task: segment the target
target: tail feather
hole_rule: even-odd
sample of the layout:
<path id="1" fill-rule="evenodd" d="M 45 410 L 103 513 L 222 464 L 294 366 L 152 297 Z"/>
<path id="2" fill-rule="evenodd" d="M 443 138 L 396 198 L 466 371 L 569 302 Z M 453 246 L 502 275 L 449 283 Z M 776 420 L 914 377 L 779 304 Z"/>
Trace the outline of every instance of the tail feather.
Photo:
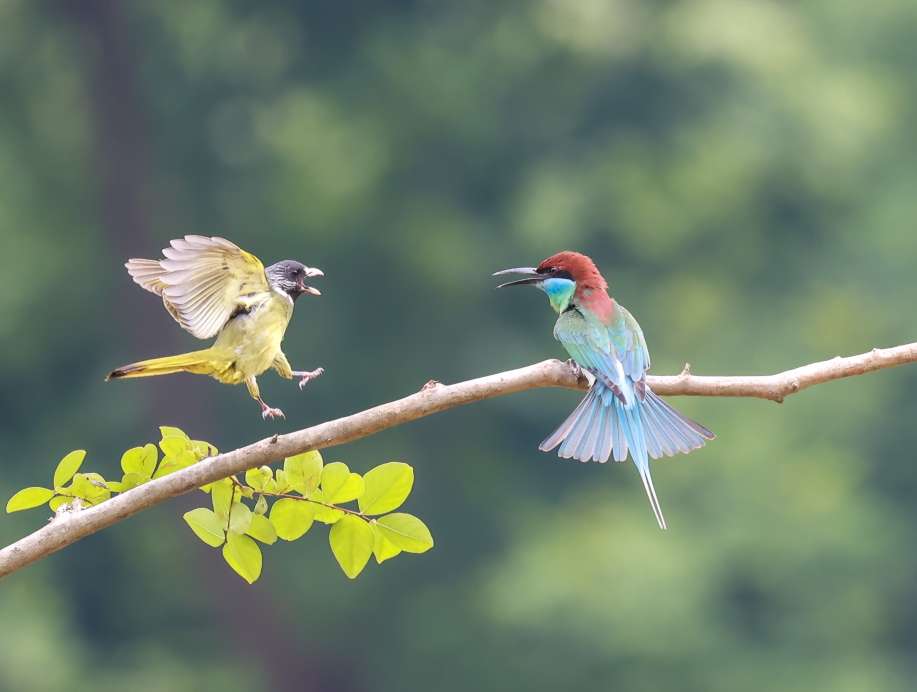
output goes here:
<path id="1" fill-rule="evenodd" d="M 181 372 L 188 372 L 200 374 L 209 374 L 212 368 L 211 364 L 213 359 L 210 349 L 171 356 L 150 359 L 129 364 L 116 369 L 107 375 L 106 380 L 146 377 L 170 374 Z"/>
<path id="2" fill-rule="evenodd" d="M 585 408 L 590 405 L 594 396 L 591 389 L 579 404 L 557 429 L 557 430 L 542 442 L 538 449 L 546 452 L 554 449 L 564 441 L 569 435 L 574 425 L 578 420 L 580 415 Z"/>
<path id="3" fill-rule="evenodd" d="M 543 451 L 551 451 L 559 446 L 558 455 L 563 458 L 603 462 L 613 457 L 617 461 L 624 461 L 630 455 L 636 465 L 653 512 L 661 529 L 667 527 L 651 478 L 649 460 L 681 453 L 687 453 L 704 445 L 706 441 L 715 437 L 712 432 L 700 424 L 685 417 L 646 387 L 644 399 L 636 398 L 630 406 L 626 405 L 600 382 L 596 382 L 574 411 L 564 421 L 538 448 Z"/>

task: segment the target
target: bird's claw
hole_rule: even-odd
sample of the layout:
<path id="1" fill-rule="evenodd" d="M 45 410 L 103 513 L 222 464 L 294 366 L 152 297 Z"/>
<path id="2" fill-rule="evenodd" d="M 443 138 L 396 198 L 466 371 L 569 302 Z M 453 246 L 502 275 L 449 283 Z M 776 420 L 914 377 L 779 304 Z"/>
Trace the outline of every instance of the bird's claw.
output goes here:
<path id="1" fill-rule="evenodd" d="M 320 367 L 310 372 L 296 373 L 296 374 L 301 376 L 298 385 L 301 390 L 311 381 L 321 376 L 324 372 L 324 368 Z"/>
<path id="2" fill-rule="evenodd" d="M 264 405 L 262 408 L 262 416 L 264 420 L 271 419 L 278 417 L 285 419 L 285 416 L 282 410 L 278 408 L 274 408 Z"/>
<path id="3" fill-rule="evenodd" d="M 579 380 L 583 375 L 583 371 L 581 365 L 577 362 L 571 358 L 567 360 L 568 367 L 570 367 L 575 377 Z"/>

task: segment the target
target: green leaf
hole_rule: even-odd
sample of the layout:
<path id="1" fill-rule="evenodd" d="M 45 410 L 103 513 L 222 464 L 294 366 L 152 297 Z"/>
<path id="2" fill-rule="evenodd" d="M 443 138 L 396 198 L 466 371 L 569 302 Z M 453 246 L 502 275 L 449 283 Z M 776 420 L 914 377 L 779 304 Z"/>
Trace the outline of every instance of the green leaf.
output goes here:
<path id="1" fill-rule="evenodd" d="M 266 514 L 268 508 L 268 504 L 266 499 L 262 494 L 256 502 L 253 512 L 258 515 L 262 515 Z"/>
<path id="2" fill-rule="evenodd" d="M 49 501 L 49 507 L 52 512 L 56 512 L 62 505 L 67 504 L 72 501 L 73 498 L 61 495 L 57 495 Z"/>
<path id="3" fill-rule="evenodd" d="M 235 489 L 231 479 L 227 478 L 213 484 L 211 494 L 213 510 L 219 516 L 225 519 L 228 515 L 235 493 Z"/>
<path id="4" fill-rule="evenodd" d="M 14 494 L 7 503 L 6 512 L 11 513 L 37 507 L 42 505 L 50 501 L 54 495 L 54 490 L 41 487 L 27 487 Z"/>
<path id="5" fill-rule="evenodd" d="M 358 502 L 361 511 L 366 514 L 384 514 L 397 508 L 403 503 L 410 493 L 413 485 L 414 477 L 413 468 L 407 464 L 400 462 L 388 462 L 371 470 L 364 475 L 365 490 Z"/>
<path id="6" fill-rule="evenodd" d="M 130 474 L 136 474 L 142 477 L 149 479 L 155 470 L 158 459 L 158 453 L 155 445 L 148 444 L 143 447 L 136 447 L 128 450 L 122 455 L 121 462 L 121 467 L 125 475 Z"/>
<path id="7" fill-rule="evenodd" d="M 307 495 L 317 488 L 320 481 L 323 464 L 321 454 L 316 450 L 286 458 L 284 462 L 284 470 L 287 483 L 295 490 L 303 495 Z"/>
<path id="8" fill-rule="evenodd" d="M 374 541 L 373 531 L 366 522 L 352 515 L 343 517 L 333 525 L 329 533 L 329 540 L 332 552 L 346 575 L 351 579 L 356 578 L 366 565 L 373 551 Z"/>
<path id="9" fill-rule="evenodd" d="M 86 454 L 86 450 L 76 450 L 71 452 L 61 459 L 55 470 L 53 477 L 53 484 L 55 488 L 60 488 L 70 481 L 79 469 L 85 458 Z"/>
<path id="10" fill-rule="evenodd" d="M 176 456 L 164 456 L 160 464 L 153 477 L 157 479 L 188 467 L 196 463 L 196 457 L 189 451 L 187 450 Z"/>
<path id="11" fill-rule="evenodd" d="M 159 446 L 166 457 L 178 457 L 187 452 L 191 455 L 193 462 L 197 460 L 193 453 L 190 442 L 187 438 L 173 437 L 167 437 L 160 441 Z"/>
<path id="12" fill-rule="evenodd" d="M 386 560 L 396 556 L 402 552 L 401 549 L 396 546 L 388 540 L 375 522 L 370 525 L 373 531 L 374 539 L 373 553 L 378 564 L 382 564 Z"/>
<path id="13" fill-rule="evenodd" d="M 259 578 L 262 568 L 262 556 L 260 548 L 250 537 L 230 531 L 222 551 L 223 556 L 227 563 L 244 579 L 250 584 Z"/>
<path id="14" fill-rule="evenodd" d="M 106 485 L 112 493 L 122 493 L 128 489 L 125 485 L 123 481 L 106 481 Z"/>
<path id="15" fill-rule="evenodd" d="M 401 550 L 411 553 L 424 553 L 434 546 L 433 538 L 428 528 L 419 518 L 407 513 L 393 513 L 375 520 L 376 528 L 383 534 L 385 538 Z"/>
<path id="16" fill-rule="evenodd" d="M 364 493 L 364 481 L 359 474 L 350 472 L 348 466 L 341 462 L 334 462 L 324 466 L 321 475 L 321 485 L 323 495 L 329 503 L 338 504 L 353 501 Z"/>
<path id="17" fill-rule="evenodd" d="M 278 537 L 275 527 L 267 517 L 259 514 L 254 514 L 250 525 L 246 532 L 250 536 L 260 541 L 269 545 L 273 544 L 277 541 Z"/>
<path id="18" fill-rule="evenodd" d="M 312 525 L 315 513 L 313 505 L 305 501 L 288 498 L 281 498 L 274 503 L 270 513 L 270 520 L 274 527 L 279 538 L 288 541 L 296 540 L 306 533 Z"/>
<path id="19" fill-rule="evenodd" d="M 70 494 L 80 498 L 93 505 L 97 504 L 111 497 L 111 492 L 108 488 L 105 479 L 98 473 L 91 472 L 89 473 L 78 473 L 73 477 L 73 481 L 69 487 Z"/>
<path id="20" fill-rule="evenodd" d="M 341 510 L 333 507 L 329 507 L 319 503 L 328 503 L 321 490 L 316 490 L 309 495 L 309 499 L 315 501 L 312 506 L 314 507 L 314 516 L 316 520 L 326 524 L 333 524 L 342 518 L 345 513 Z"/>
<path id="21" fill-rule="evenodd" d="M 260 492 L 265 490 L 265 484 L 272 476 L 272 470 L 267 466 L 263 466 L 261 467 L 247 470 L 245 474 L 245 483 L 256 491 Z"/>
<path id="22" fill-rule="evenodd" d="M 229 522 L 230 530 L 242 534 L 246 533 L 251 526 L 253 514 L 248 506 L 240 502 L 235 502 L 232 504 Z"/>
<path id="23" fill-rule="evenodd" d="M 190 450 L 198 461 L 208 457 L 215 456 L 218 454 L 217 448 L 211 444 L 204 441 L 194 440 L 191 441 Z"/>
<path id="24" fill-rule="evenodd" d="M 201 507 L 190 511 L 184 514 L 183 517 L 194 533 L 204 542 L 212 547 L 219 547 L 224 543 L 225 537 L 225 524 L 221 522 L 214 512 L 209 509 Z"/>
<path id="25" fill-rule="evenodd" d="M 136 473 L 129 473 L 124 475 L 121 482 L 123 490 L 128 490 L 143 484 L 149 480 L 149 477 Z M 111 487 L 110 482 L 108 487 Z"/>
<path id="26" fill-rule="evenodd" d="M 171 437 L 177 437 L 189 440 L 188 436 L 185 432 L 180 429 L 176 427 L 164 426 L 160 426 L 161 437 L 164 439 Z"/>
<path id="27" fill-rule="evenodd" d="M 275 473 L 275 480 L 269 480 L 265 485 L 265 491 L 273 493 L 286 493 L 291 492 L 292 488 L 287 477 L 286 472 L 282 469 L 277 469 Z"/>

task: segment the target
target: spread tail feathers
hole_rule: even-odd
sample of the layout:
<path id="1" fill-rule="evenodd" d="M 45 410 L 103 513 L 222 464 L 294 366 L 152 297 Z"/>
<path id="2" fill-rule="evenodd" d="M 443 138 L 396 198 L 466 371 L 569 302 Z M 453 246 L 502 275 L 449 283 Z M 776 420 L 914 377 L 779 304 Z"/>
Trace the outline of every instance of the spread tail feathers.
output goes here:
<path id="1" fill-rule="evenodd" d="M 155 376 L 184 372 L 199 374 L 209 374 L 212 368 L 211 363 L 213 359 L 209 348 L 203 350 L 177 355 L 151 359 L 129 364 L 116 369 L 107 375 L 106 380 Z"/>
<path id="2" fill-rule="evenodd" d="M 543 451 L 550 451 L 559 446 L 559 457 L 585 461 L 595 460 L 603 463 L 613 456 L 616 461 L 625 461 L 629 451 L 641 477 L 648 498 L 660 527 L 664 529 L 666 525 L 653 485 L 649 467 L 649 459 L 689 452 L 702 446 L 715 435 L 703 426 L 685 417 L 661 399 L 647 387 L 644 398 L 634 397 L 634 403 L 628 407 L 608 388 L 598 381 L 563 423 L 538 448 Z"/>

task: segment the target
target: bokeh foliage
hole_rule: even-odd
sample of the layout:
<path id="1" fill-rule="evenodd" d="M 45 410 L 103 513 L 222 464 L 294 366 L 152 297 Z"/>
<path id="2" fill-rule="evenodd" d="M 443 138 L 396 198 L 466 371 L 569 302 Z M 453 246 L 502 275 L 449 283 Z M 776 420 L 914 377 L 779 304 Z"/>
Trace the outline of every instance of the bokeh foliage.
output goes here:
<path id="1" fill-rule="evenodd" d="M 687 359 L 698 373 L 762 372 L 914 338 L 917 159 L 914 154 L 917 6 L 909 0 L 838 1 L 615 0 L 431 3 L 53 2 L 10 1 L 0 4 L 0 177 L 2 404 L 0 496 L 35 482 L 35 466 L 80 444 L 114 475 L 122 449 L 163 419 L 227 450 L 267 434 L 327 419 L 414 391 L 429 379 L 458 380 L 560 354 L 550 335 L 552 317 L 540 295 L 494 295 L 490 271 L 534 262 L 563 247 L 594 255 L 619 298 L 641 320 L 659 373 L 677 371 Z M 760 401 L 679 400 L 676 405 L 720 434 L 701 453 L 656 464 L 653 474 L 672 529 L 657 531 L 631 468 L 563 463 L 536 451 L 537 442 L 577 403 L 573 393 L 536 391 L 434 417 L 347 447 L 347 460 L 407 457 L 419 471 L 413 502 L 437 534 L 437 551 L 345 581 L 318 541 L 272 548 L 271 572 L 250 588 L 204 553 L 188 530 L 164 531 L 190 504 L 157 508 L 4 581 L 0 589 L 0 689 L 120 691 L 127 676 L 139 690 L 624 689 L 909 690 L 917 635 L 917 509 L 915 370 L 906 368 L 815 388 L 776 406 Z M 244 393 L 200 378 L 105 384 L 103 374 L 122 362 L 197 346 L 120 268 L 124 258 L 153 255 L 171 238 L 190 232 L 223 234 L 268 262 L 291 256 L 326 271 L 322 298 L 300 301 L 284 348 L 296 367 L 325 366 L 326 375 L 303 392 L 267 375 L 261 390 L 290 416 L 286 423 L 262 424 Z M 5 543 L 32 527 L 16 514 L 0 527 Z"/>

